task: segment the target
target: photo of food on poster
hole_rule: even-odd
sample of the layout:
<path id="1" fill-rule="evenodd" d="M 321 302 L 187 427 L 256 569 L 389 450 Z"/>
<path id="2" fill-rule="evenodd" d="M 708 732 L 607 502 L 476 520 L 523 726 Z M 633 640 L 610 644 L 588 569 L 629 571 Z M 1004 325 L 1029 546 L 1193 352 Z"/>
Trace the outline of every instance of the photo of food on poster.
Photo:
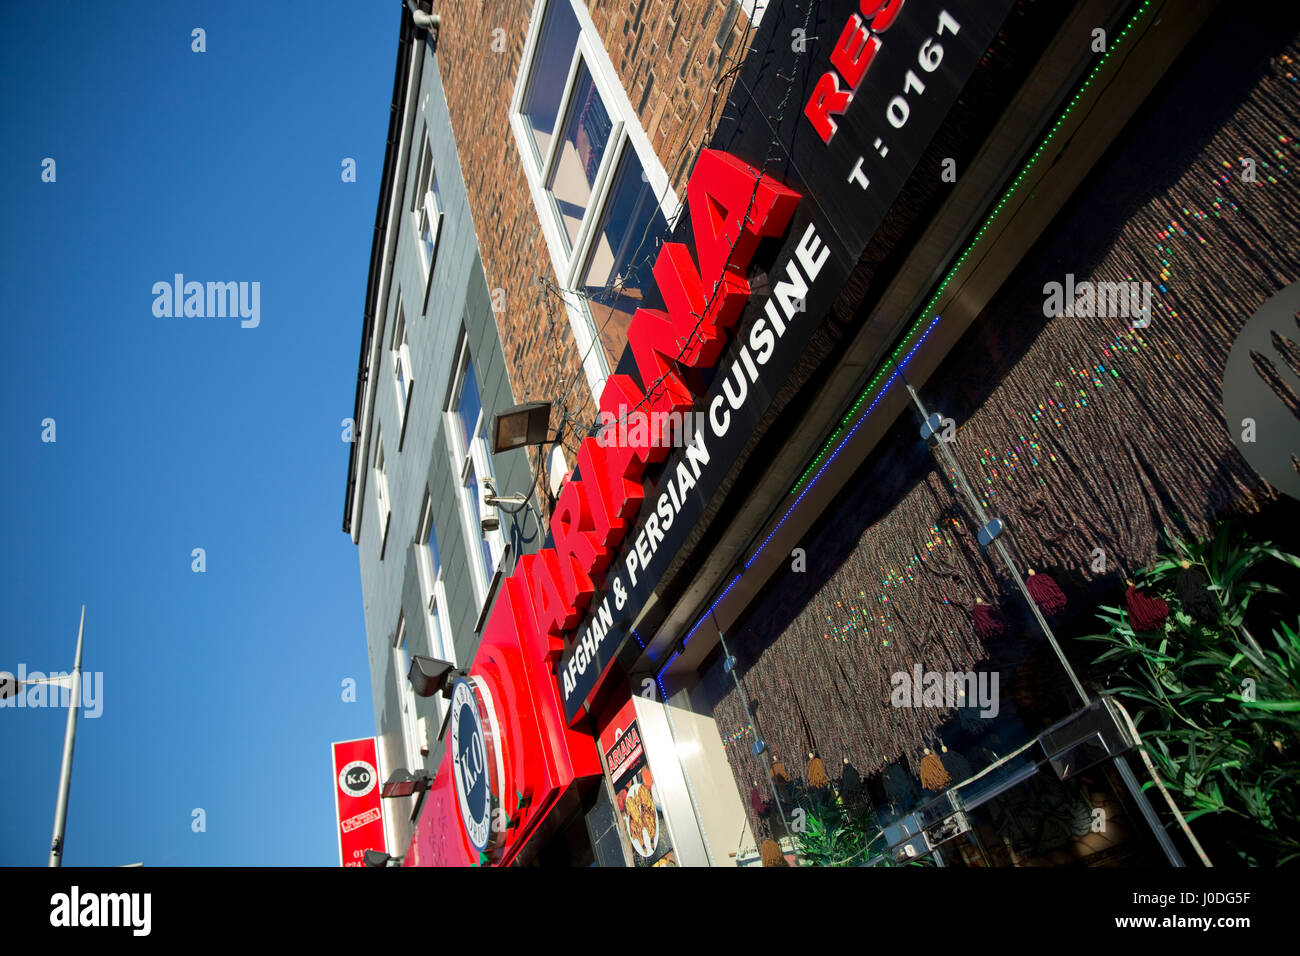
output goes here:
<path id="1" fill-rule="evenodd" d="M 630 702 L 600 737 L 608 777 L 613 791 L 619 831 L 636 867 L 677 866 L 676 858 L 664 820 L 661 803 L 645 754 L 634 708 Z"/>

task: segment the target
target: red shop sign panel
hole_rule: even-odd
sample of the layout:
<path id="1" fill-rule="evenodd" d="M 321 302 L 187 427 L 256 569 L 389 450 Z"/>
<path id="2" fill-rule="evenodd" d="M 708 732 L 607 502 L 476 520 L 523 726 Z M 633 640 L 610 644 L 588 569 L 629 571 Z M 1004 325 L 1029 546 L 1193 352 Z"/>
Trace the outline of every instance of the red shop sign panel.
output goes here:
<path id="1" fill-rule="evenodd" d="M 347 867 L 360 867 L 364 865 L 364 852 L 369 849 L 387 852 L 376 755 L 376 742 L 373 737 L 333 743 L 332 748 L 338 833 L 341 865 Z"/>

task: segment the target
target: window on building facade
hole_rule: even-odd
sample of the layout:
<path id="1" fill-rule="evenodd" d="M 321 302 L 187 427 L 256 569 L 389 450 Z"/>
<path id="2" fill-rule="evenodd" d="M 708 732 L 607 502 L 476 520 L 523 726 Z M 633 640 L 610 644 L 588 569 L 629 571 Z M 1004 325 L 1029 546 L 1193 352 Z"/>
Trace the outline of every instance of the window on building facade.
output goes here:
<path id="1" fill-rule="evenodd" d="M 391 502 L 386 473 L 386 459 L 383 442 L 382 428 L 376 427 L 376 446 L 373 469 L 377 503 L 377 512 L 379 520 L 380 550 L 380 558 L 384 556 L 391 514 Z"/>
<path id="2" fill-rule="evenodd" d="M 402 717 L 402 730 L 408 764 L 407 769 L 412 770 L 422 765 L 420 726 L 415 707 L 415 696 L 408 677 L 411 660 L 411 654 L 408 643 L 404 613 L 400 611 L 394 642 L 394 655 L 397 687 Z"/>
<path id="3" fill-rule="evenodd" d="M 411 210 L 423 267 L 427 276 L 434 261 L 442 214 L 442 210 L 427 130 L 422 141 Z"/>
<path id="4" fill-rule="evenodd" d="M 651 269 L 658 250 L 679 207 L 662 168 L 610 62 L 584 5 L 567 0 L 539 0 L 535 8 L 510 116 L 554 268 L 566 295 L 569 318 L 589 382 L 596 393 L 625 350 L 627 325 L 652 281 Z"/>
<path id="5" fill-rule="evenodd" d="M 426 490 L 416 538 L 418 563 L 423 597 L 428 616 L 431 654 L 439 659 L 456 664 L 455 651 L 447 625 L 445 612 L 446 604 L 445 592 L 441 578 L 441 563 L 434 520 L 433 500 L 431 494 Z"/>
<path id="6" fill-rule="evenodd" d="M 483 531 L 483 520 L 487 514 L 482 498 L 485 491 L 484 481 L 493 479 L 490 452 L 486 439 L 488 423 L 482 404 L 474 365 L 467 342 L 463 342 L 459 352 L 453 380 L 448 413 L 447 434 L 459 480 L 459 498 L 470 555 L 471 572 L 480 602 L 484 600 L 504 545 L 499 529 Z"/>
<path id="7" fill-rule="evenodd" d="M 403 305 L 399 295 L 390 349 L 401 432 L 404 436 L 406 418 L 409 413 L 413 382 L 413 377 L 410 350 L 407 343 L 407 330 Z"/>

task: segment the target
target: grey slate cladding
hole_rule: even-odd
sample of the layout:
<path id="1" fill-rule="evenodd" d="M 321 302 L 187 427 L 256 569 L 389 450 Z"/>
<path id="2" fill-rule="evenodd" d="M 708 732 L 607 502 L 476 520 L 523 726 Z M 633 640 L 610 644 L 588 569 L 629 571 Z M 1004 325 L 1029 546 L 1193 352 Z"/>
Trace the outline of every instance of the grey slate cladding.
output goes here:
<path id="1" fill-rule="evenodd" d="M 482 403 L 486 416 L 517 403 L 508 376 L 435 58 L 425 46 L 416 106 L 428 95 L 426 108 L 417 114 L 408 155 L 399 158 L 400 217 L 395 225 L 396 250 L 385 314 L 375 334 L 381 345 L 378 363 L 370 370 L 376 385 L 370 436 L 382 428 L 392 515 L 384 558 L 380 558 L 380 531 L 371 469 L 374 449 L 365 463 L 366 487 L 353 521 L 360 521 L 359 557 L 377 732 L 386 774 L 407 764 L 399 690 L 408 678 L 397 669 L 393 649 L 399 612 L 404 613 L 409 653 L 437 656 L 438 646 L 431 641 L 415 540 L 427 487 L 431 496 L 446 601 L 440 610 L 449 628 L 458 666 L 470 665 L 481 637 L 473 630 L 482 609 L 469 561 L 477 558 L 478 540 L 469 540 L 460 505 L 460 460 L 453 461 L 444 414 L 463 329 L 477 370 Z M 426 302 L 426 278 L 411 213 L 420 146 L 427 127 L 444 216 Z M 405 316 L 414 390 L 400 450 L 401 419 L 390 350 L 399 294 Z M 531 466 L 524 450 L 493 456 L 492 465 L 500 493 L 528 492 Z M 536 551 L 542 536 L 530 511 L 515 517 L 501 512 L 503 534 L 513 547 L 507 574 L 520 553 Z M 430 752 L 422 767 L 436 772 L 442 752 L 435 739 L 441 724 L 439 699 L 416 699 L 416 715 L 427 718 Z M 414 798 L 387 801 L 399 846 L 409 841 Z"/>

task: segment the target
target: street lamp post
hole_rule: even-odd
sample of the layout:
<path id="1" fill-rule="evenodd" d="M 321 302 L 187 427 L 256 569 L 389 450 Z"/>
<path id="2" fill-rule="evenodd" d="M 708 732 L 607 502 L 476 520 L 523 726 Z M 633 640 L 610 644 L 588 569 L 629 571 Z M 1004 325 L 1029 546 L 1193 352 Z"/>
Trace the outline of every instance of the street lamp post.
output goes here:
<path id="1" fill-rule="evenodd" d="M 71 677 L 71 697 L 66 727 L 59 788 L 49 862 L 49 867 L 60 867 L 62 858 L 68 800 L 70 789 L 71 775 L 77 720 L 79 710 L 85 609 L 82 605 L 74 668 Z"/>

